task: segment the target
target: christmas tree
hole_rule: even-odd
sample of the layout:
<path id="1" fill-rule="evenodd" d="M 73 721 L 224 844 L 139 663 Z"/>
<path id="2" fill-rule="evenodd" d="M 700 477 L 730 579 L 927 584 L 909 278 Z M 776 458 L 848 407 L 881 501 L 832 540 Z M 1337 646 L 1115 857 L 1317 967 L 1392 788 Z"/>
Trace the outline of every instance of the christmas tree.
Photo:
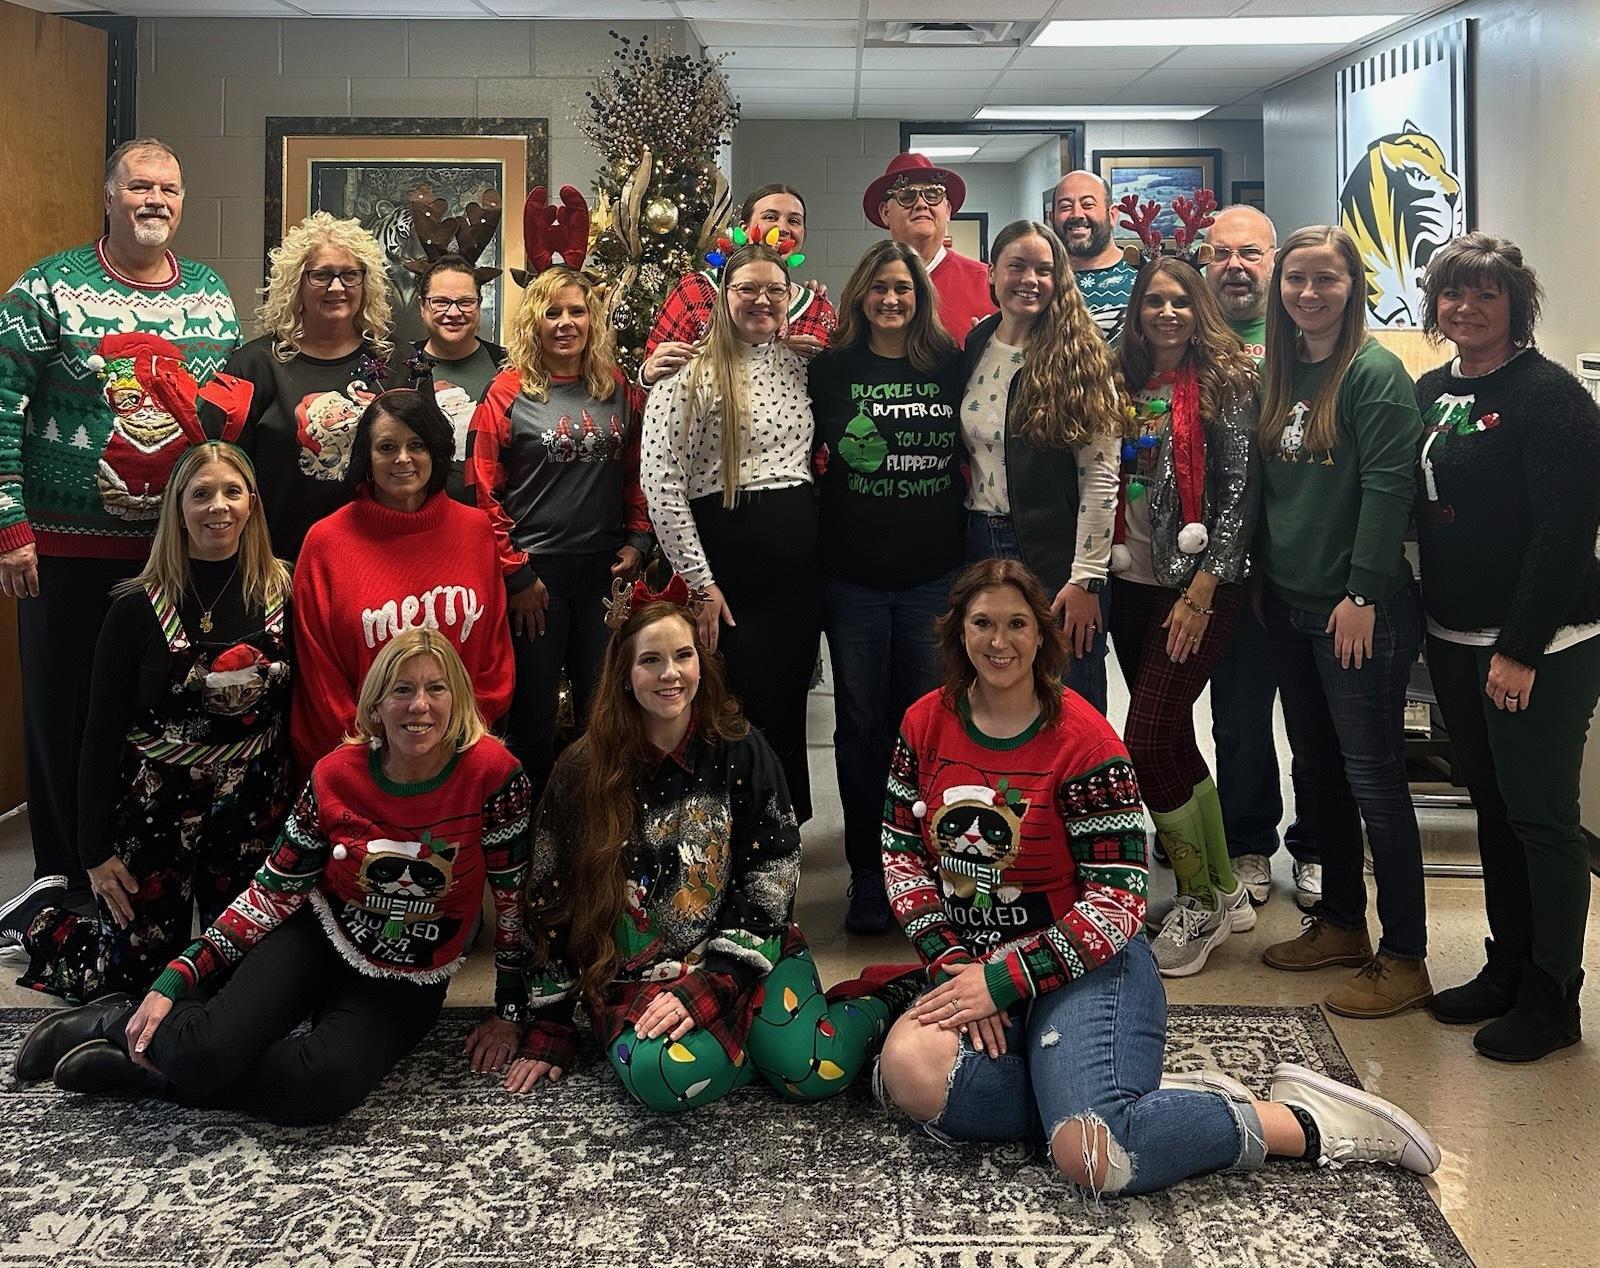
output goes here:
<path id="1" fill-rule="evenodd" d="M 588 268 L 605 284 L 608 315 L 615 334 L 619 361 L 630 378 L 636 373 L 656 310 L 681 275 L 701 267 L 730 211 L 728 184 L 716 165 L 717 148 L 731 137 L 739 112 L 720 67 L 722 58 L 706 59 L 652 47 L 647 36 L 635 42 L 612 31 L 616 43 L 611 62 L 587 95 L 589 107 L 579 127 L 603 159 L 595 181 L 601 197 L 592 220 L 595 235 Z"/>

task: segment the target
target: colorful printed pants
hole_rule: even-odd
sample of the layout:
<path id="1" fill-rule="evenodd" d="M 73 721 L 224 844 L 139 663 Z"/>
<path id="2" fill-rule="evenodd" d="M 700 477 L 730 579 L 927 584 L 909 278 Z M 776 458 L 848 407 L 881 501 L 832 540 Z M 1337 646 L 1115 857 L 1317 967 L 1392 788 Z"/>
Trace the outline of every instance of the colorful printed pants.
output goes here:
<path id="1" fill-rule="evenodd" d="M 651 1039 L 638 1038 L 631 1023 L 606 1046 L 609 1060 L 629 1092 L 645 1107 L 658 1112 L 678 1112 L 706 1105 L 751 1082 L 758 1073 L 783 1096 L 796 1101 L 823 1100 L 846 1089 L 883 1038 L 891 1019 L 888 1005 L 871 996 L 828 1003 L 809 952 L 781 958 L 762 982 L 763 992 L 743 1050 L 733 1059 L 710 1033 L 697 1028 L 675 1042 L 664 1034 Z"/>

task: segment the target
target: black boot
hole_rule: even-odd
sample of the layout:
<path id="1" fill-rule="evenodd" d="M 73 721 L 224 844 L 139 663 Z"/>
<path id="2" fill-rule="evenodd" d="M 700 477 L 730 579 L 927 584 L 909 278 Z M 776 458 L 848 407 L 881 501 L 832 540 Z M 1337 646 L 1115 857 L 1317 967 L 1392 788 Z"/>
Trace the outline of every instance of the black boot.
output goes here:
<path id="1" fill-rule="evenodd" d="M 122 1094 L 164 1098 L 170 1096 L 170 1084 L 162 1075 L 135 1064 L 119 1046 L 106 1039 L 95 1039 L 80 1045 L 64 1056 L 54 1069 L 54 1082 L 60 1090 L 98 1095 Z"/>
<path id="2" fill-rule="evenodd" d="M 1504 1016 L 1515 1006 L 1522 965 L 1522 958 L 1499 949 L 1492 939 L 1485 939 L 1486 965 L 1472 980 L 1460 986 L 1435 993 L 1427 1007 L 1438 1021 L 1450 1024 L 1480 1023 Z"/>
<path id="3" fill-rule="evenodd" d="M 130 994 L 120 993 L 105 996 L 86 1005 L 56 1012 L 38 1022 L 24 1039 L 17 1052 L 14 1064 L 14 1074 L 19 1082 L 34 1082 L 50 1077 L 58 1061 L 74 1048 L 91 1040 L 103 1038 L 115 1029 L 124 1026 L 139 1002 Z"/>
<path id="4" fill-rule="evenodd" d="M 1530 962 L 1525 962 L 1522 969 L 1516 1006 L 1506 1015 L 1482 1028 L 1474 1037 L 1475 1048 L 1486 1056 L 1508 1062 L 1534 1061 L 1578 1042 L 1581 1037 L 1578 993 L 1582 980 L 1581 971 L 1572 986 L 1564 991 L 1544 970 Z"/>

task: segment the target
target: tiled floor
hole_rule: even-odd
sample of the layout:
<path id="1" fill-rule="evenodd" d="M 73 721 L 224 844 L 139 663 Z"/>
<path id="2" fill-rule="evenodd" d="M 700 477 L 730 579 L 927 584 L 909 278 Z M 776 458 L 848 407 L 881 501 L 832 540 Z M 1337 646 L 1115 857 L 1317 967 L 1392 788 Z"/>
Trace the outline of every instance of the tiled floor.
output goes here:
<path id="1" fill-rule="evenodd" d="M 1365 1086 L 1397 1101 L 1431 1129 L 1444 1152 L 1444 1164 L 1431 1183 L 1448 1220 L 1480 1268 L 1594 1268 L 1600 1261 L 1600 975 L 1592 972 L 1584 994 L 1591 1039 L 1532 1066 L 1509 1066 L 1483 1059 L 1471 1049 L 1471 1029 L 1440 1026 L 1421 1010 L 1386 1021 L 1360 1022 L 1329 1016 L 1334 1030 Z M 824 688 L 812 695 L 812 767 L 818 815 L 806 829 L 807 856 L 796 913 L 815 950 L 825 982 L 852 975 L 861 964 L 912 957 L 899 934 L 867 937 L 847 934 L 841 924 L 846 874 L 831 751 L 831 700 Z M 1277 889 L 1253 932 L 1229 939 L 1199 976 L 1168 984 L 1172 1002 L 1302 1004 L 1318 1002 L 1344 970 L 1292 975 L 1268 970 L 1258 960 L 1261 947 L 1298 932 L 1298 912 L 1288 896 L 1288 860 L 1281 852 L 1275 861 Z M 1430 972 L 1436 986 L 1455 985 L 1477 971 L 1485 932 L 1480 886 L 1475 880 L 1429 880 Z M 1421 813 L 1425 851 L 1430 859 L 1468 861 L 1473 850 L 1470 812 L 1428 811 Z M 30 871 L 26 815 L 0 821 L 0 893 L 14 893 Z M 488 957 L 480 952 L 451 986 L 451 1004 L 486 1004 L 492 991 Z M 42 998 L 13 986 L 7 959 L 0 962 L 0 1005 L 38 1005 Z M 1591 921 L 1588 963 L 1600 966 L 1600 921 Z M 1202 746 L 1209 751 L 1209 716 L 1201 700 Z M 1120 718 L 1127 702 L 1113 686 L 1112 717 Z M 1153 884 L 1170 892 L 1170 873 L 1157 867 Z"/>

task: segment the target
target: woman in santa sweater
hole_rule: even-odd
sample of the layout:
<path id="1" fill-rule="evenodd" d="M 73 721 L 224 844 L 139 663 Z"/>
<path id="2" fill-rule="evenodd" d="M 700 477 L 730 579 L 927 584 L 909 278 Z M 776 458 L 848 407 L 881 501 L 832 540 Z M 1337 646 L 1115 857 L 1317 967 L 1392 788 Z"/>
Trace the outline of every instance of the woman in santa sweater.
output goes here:
<path id="1" fill-rule="evenodd" d="M 1256 1100 L 1238 1081 L 1212 1071 L 1162 1078 L 1166 999 L 1142 926 L 1147 882 L 1142 807 L 1128 755 L 1105 719 L 1061 683 L 1067 648 L 1043 585 L 1018 561 L 991 560 L 972 565 L 957 579 L 940 626 L 947 682 L 907 711 L 889 780 L 883 860 L 895 910 L 934 984 L 890 1031 L 878 1073 L 885 1097 L 940 1140 L 1043 1140 L 1056 1167 L 1075 1184 L 1099 1194 L 1143 1194 L 1207 1170 L 1261 1168 L 1268 1156 L 1393 1163 L 1426 1174 L 1441 1160 L 1426 1132 L 1399 1108 L 1291 1063 L 1275 1068 L 1269 1101 Z"/>
<path id="2" fill-rule="evenodd" d="M 326 1123 L 356 1107 L 430 1030 L 443 1005 L 449 980 L 462 964 L 489 884 L 495 904 L 496 1015 L 476 1026 L 465 1044 L 474 1071 L 497 1072 L 515 1055 L 527 1002 L 519 893 L 526 866 L 530 789 L 513 756 L 488 734 L 452 641 L 434 630 L 404 631 L 385 646 L 362 685 L 352 740 L 318 763 L 274 850 L 244 894 L 157 978 L 141 1003 L 120 996 L 46 1018 L 25 1040 L 18 1064 L 50 1071 L 61 1090 L 168 1097 L 190 1106 L 231 1109 L 284 1124 Z"/>
<path id="3" fill-rule="evenodd" d="M 294 573 L 295 639 L 299 655 L 292 728 L 296 757 L 304 771 L 341 744 L 355 719 L 357 695 L 369 668 L 389 640 L 411 628 L 435 629 L 449 640 L 467 668 L 481 713 L 493 723 L 505 714 L 511 696 L 513 668 L 505 593 L 491 526 L 482 512 L 451 499 L 445 489 L 454 450 L 454 432 L 427 390 L 393 389 L 373 401 L 357 423 L 348 477 L 355 499 L 311 528 Z"/>

